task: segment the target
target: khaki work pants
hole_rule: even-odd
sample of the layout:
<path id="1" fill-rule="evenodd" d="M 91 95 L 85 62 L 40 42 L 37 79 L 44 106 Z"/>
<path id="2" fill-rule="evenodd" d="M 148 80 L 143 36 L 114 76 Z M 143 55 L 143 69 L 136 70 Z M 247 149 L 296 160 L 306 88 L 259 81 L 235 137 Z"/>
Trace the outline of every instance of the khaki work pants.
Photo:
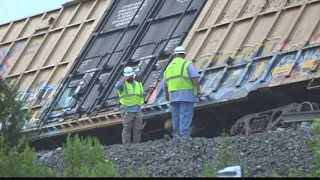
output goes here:
<path id="1" fill-rule="evenodd" d="M 126 112 L 123 110 L 121 110 L 121 115 L 123 119 L 122 141 L 123 143 L 124 144 L 131 144 L 131 133 L 133 130 L 133 143 L 140 143 L 141 139 L 141 135 L 142 125 L 143 124 L 142 119 L 142 114 L 140 113 Z"/>

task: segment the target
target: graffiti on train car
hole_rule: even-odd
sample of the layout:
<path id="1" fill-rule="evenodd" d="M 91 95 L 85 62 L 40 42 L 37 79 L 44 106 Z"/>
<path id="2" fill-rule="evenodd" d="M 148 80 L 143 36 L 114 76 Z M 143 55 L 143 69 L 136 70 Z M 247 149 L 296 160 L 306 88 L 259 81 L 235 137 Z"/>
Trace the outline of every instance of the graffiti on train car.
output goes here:
<path id="1" fill-rule="evenodd" d="M 31 113 L 27 119 L 27 124 L 25 128 L 30 128 L 35 126 L 40 119 L 40 116 L 51 102 L 57 91 L 60 86 L 63 79 L 60 79 L 57 84 L 48 84 L 46 83 L 47 82 L 41 81 L 34 86 L 34 88 L 20 91 L 17 96 L 16 99 L 25 101 L 23 109 L 27 109 L 32 108 L 32 109 Z M 65 97 L 61 100 L 66 99 Z"/>
<path id="2" fill-rule="evenodd" d="M 268 62 L 258 61 L 250 64 L 250 72 L 255 69 L 255 73 L 248 74 L 248 68 L 239 67 L 225 72 L 227 66 L 225 65 L 229 57 L 232 57 L 233 61 L 232 62 L 233 65 L 242 64 L 249 62 L 252 58 L 259 57 L 263 57 L 269 55 L 276 47 L 280 39 L 281 38 L 270 38 L 258 44 L 250 46 L 248 45 L 244 46 L 236 53 L 218 53 L 211 56 L 200 57 L 196 59 L 194 64 L 199 71 L 202 71 L 209 68 L 213 70 L 205 72 L 202 76 L 200 83 L 202 91 L 207 98 L 211 99 L 211 101 L 216 102 L 224 101 L 234 99 L 245 96 L 249 93 L 251 89 L 259 88 L 257 87 L 262 85 L 260 84 L 255 84 L 252 82 L 255 82 L 262 78 L 262 74 L 265 73 L 268 66 Z M 240 86 L 235 88 L 237 81 L 243 77 L 244 86 Z M 251 83 L 248 84 L 244 83 L 247 81 Z M 215 69 L 216 67 L 220 67 L 219 69 Z"/>
<path id="3" fill-rule="evenodd" d="M 32 110 L 29 115 L 26 121 L 27 122 L 24 128 L 25 129 L 39 127 L 41 119 L 41 117 L 43 113 L 47 108 L 50 104 L 52 100 L 52 98 L 50 98 L 41 108 L 37 108 Z"/>
<path id="4" fill-rule="evenodd" d="M 317 34 L 309 36 L 301 37 L 296 32 L 296 34 L 293 38 L 289 39 L 284 39 L 279 42 L 276 48 L 278 50 L 282 48 L 283 46 L 283 50 L 286 51 L 292 51 L 300 49 L 304 46 L 305 46 L 308 41 L 311 41 L 308 43 L 315 45 L 320 43 L 320 32 L 317 33 Z M 302 31 L 304 30 L 300 30 L 300 32 Z M 304 41 L 301 41 L 302 40 Z"/>
<path id="5" fill-rule="evenodd" d="M 24 44 L 25 43 L 20 43 L 11 51 L 9 51 L 5 48 L 4 47 L 0 49 L 0 75 L 4 75 L 11 67 L 11 66 L 9 62 L 11 58 L 21 50 Z"/>
<path id="6" fill-rule="evenodd" d="M 34 44 L 30 44 L 26 49 L 23 55 L 24 56 L 29 56 L 35 54 L 36 52 L 39 48 L 41 44 L 39 43 L 32 43 Z"/>
<path id="7" fill-rule="evenodd" d="M 289 5 L 295 3 L 299 3 L 305 0 L 264 0 L 260 1 L 256 0 L 252 3 L 246 6 L 242 5 L 231 9 L 221 14 L 220 21 L 228 21 L 233 20 L 238 17 L 251 16 L 259 13 L 265 10 L 271 9 L 280 8 L 284 6 L 288 3 Z"/>
<path id="8" fill-rule="evenodd" d="M 46 101 L 47 101 L 49 96 L 52 95 L 57 86 L 57 84 L 60 84 L 61 80 L 56 84 L 47 84 L 45 81 L 41 81 L 36 84 L 33 88 L 28 89 L 19 91 L 18 95 L 17 95 L 16 99 L 19 100 L 25 101 L 24 108 L 27 108 L 35 106 L 43 106 Z"/>
<path id="9" fill-rule="evenodd" d="M 316 48 L 308 50 L 302 52 L 300 57 L 296 55 L 298 54 L 290 54 L 282 56 L 277 62 L 276 66 L 273 71 L 272 74 L 273 78 L 271 84 L 270 82 L 269 87 L 277 86 L 283 84 L 287 84 L 295 82 L 297 82 L 310 79 L 312 76 L 311 72 L 312 68 L 316 65 L 320 56 L 320 48 Z"/>
<path id="10" fill-rule="evenodd" d="M 307 39 L 309 39 L 311 44 L 315 44 L 319 45 L 320 43 L 320 32 L 319 32 L 315 35 L 313 35 L 309 38 Z"/>
<path id="11" fill-rule="evenodd" d="M 204 56 L 195 59 L 194 64 L 197 69 L 202 73 L 200 83 L 203 95 L 202 100 L 212 103 L 215 103 L 237 99 L 246 97 L 250 92 L 262 87 L 272 86 L 306 80 L 311 78 L 310 71 L 316 61 L 320 56 L 320 48 L 314 48 L 303 51 L 302 55 L 297 60 L 297 52 L 276 56 L 278 58 L 274 59 L 270 55 L 277 51 L 278 51 L 279 43 L 281 38 L 271 38 L 252 46 L 247 45 L 242 47 L 237 53 L 224 53 L 222 52 Z M 164 97 L 163 82 L 162 80 L 157 85 L 156 89 L 150 92 L 147 98 L 148 106 L 154 106 L 158 104 L 167 103 Z M 232 64 L 230 68 L 226 64 L 230 56 L 232 59 Z M 253 58 L 258 60 L 251 61 Z M 289 72 L 290 78 L 287 77 Z"/>
<path id="12" fill-rule="evenodd" d="M 222 14 L 220 18 L 220 21 L 229 21 L 234 19 L 240 16 L 252 15 L 260 12 L 261 10 L 266 8 L 265 1 L 263 1 L 257 5 L 253 5 L 246 7 L 240 6 L 223 13 Z M 242 11 L 243 7 L 245 9 Z"/>
<path id="13" fill-rule="evenodd" d="M 40 115 L 40 110 L 38 109 L 30 112 L 28 118 L 27 116 L 26 124 L 24 128 L 24 129 L 29 128 L 35 127 L 33 126 L 38 122 L 40 118 L 41 113 Z"/>

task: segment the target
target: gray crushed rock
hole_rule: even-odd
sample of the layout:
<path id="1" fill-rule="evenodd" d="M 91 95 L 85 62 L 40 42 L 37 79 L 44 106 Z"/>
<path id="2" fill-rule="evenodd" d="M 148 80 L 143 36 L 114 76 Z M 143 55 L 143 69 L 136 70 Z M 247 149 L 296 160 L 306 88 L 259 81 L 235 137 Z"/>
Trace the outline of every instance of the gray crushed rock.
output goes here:
<path id="1" fill-rule="evenodd" d="M 208 163 L 214 167 L 217 165 L 217 159 L 218 149 L 221 145 L 220 137 L 211 139 L 203 138 L 185 138 L 174 140 L 169 140 L 166 138 L 156 141 L 152 141 L 139 144 L 135 144 L 128 147 L 120 145 L 105 146 L 105 152 L 106 158 L 111 157 L 119 172 L 123 175 L 127 172 L 128 168 L 133 168 L 137 173 L 143 165 L 146 172 L 149 177 L 201 177 L 204 175 L 203 168 L 204 164 Z M 308 172 L 313 159 L 313 152 L 305 147 L 305 138 L 313 137 L 311 126 L 307 124 L 303 124 L 297 128 L 282 129 L 246 136 L 235 136 L 230 138 L 229 145 L 226 151 L 233 152 L 227 160 L 229 166 L 240 165 L 244 166 L 248 177 L 267 177 L 271 170 L 276 172 L 281 175 L 286 175 L 291 168 L 298 168 L 304 172 Z M 51 151 L 42 151 L 36 153 L 36 162 L 49 168 L 58 170 L 62 176 L 63 169 L 62 148 Z"/>

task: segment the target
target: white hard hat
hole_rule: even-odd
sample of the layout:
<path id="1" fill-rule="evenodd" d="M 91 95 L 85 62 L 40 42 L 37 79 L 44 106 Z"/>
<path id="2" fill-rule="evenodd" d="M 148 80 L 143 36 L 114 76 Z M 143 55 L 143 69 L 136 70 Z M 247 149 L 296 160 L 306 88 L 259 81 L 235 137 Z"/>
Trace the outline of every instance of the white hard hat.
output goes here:
<path id="1" fill-rule="evenodd" d="M 133 68 L 131 67 L 126 67 L 124 70 L 123 75 L 126 76 L 133 76 L 134 74 Z"/>
<path id="2" fill-rule="evenodd" d="M 185 54 L 186 53 L 184 48 L 181 46 L 179 46 L 175 48 L 174 53 L 175 54 Z"/>

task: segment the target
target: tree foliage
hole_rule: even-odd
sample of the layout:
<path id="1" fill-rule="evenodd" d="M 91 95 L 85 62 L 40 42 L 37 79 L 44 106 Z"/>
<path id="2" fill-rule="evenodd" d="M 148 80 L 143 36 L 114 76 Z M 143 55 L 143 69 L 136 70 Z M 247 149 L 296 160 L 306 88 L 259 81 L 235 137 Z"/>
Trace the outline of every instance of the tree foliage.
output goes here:
<path id="1" fill-rule="evenodd" d="M 307 148 L 311 149 L 313 150 L 315 154 L 314 161 L 311 168 L 310 173 L 306 176 L 311 177 L 319 177 L 320 175 L 320 118 L 313 123 L 313 132 L 315 136 L 312 138 L 310 138 L 306 139 Z"/>
<path id="2" fill-rule="evenodd" d="M 4 79 L 0 78 L 0 110 L 1 108 L 0 115 L 0 127 L 1 131 L 0 132 L 3 138 L 3 148 L 7 151 L 8 151 L 16 145 L 18 144 L 19 140 L 23 138 L 22 128 L 26 116 L 26 112 L 22 111 L 23 103 L 23 101 L 16 101 L 17 91 L 18 93 L 17 88 L 13 87 L 7 80 L 2 80 Z"/>
<path id="3" fill-rule="evenodd" d="M 76 136 L 72 139 L 69 135 L 65 144 L 63 150 L 64 161 L 66 164 L 64 175 L 64 177 L 117 177 L 119 176 L 111 160 L 110 159 L 106 161 L 105 158 L 104 151 L 103 147 L 97 139 L 89 137 L 85 139 Z"/>
<path id="4" fill-rule="evenodd" d="M 121 177 L 117 170 L 111 158 L 105 158 L 104 148 L 100 143 L 98 139 L 89 137 L 87 138 L 81 138 L 76 136 L 72 139 L 69 134 L 67 138 L 66 144 L 64 144 L 63 151 L 63 155 L 65 164 L 66 164 L 64 172 L 64 177 Z M 130 169 L 126 176 L 129 177 L 147 177 L 147 176 L 145 171 L 143 167 L 137 175 L 134 171 Z"/>
<path id="5" fill-rule="evenodd" d="M 25 138 L 22 138 L 18 143 L 18 144 L 13 147 L 8 151 L 3 148 L 5 146 L 1 146 L 0 151 L 0 177 L 57 177 L 57 173 L 53 171 L 47 169 L 35 163 L 34 160 L 35 151 L 34 149 L 29 147 L 29 146 L 26 142 Z M 4 143 L 4 139 L 1 135 L 0 138 L 0 144 L 2 145 Z"/>

